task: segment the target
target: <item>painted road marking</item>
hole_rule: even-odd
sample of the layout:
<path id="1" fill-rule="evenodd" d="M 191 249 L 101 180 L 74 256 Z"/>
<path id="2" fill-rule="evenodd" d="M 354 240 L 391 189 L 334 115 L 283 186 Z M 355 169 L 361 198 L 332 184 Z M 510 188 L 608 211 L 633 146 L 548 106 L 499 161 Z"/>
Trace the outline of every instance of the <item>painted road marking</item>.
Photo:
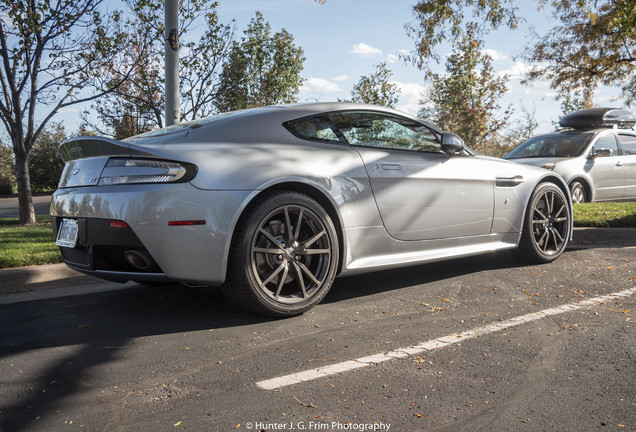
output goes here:
<path id="1" fill-rule="evenodd" d="M 551 308 L 517 317 L 504 321 L 494 323 L 463 332 L 446 336 L 413 346 L 399 349 L 389 352 L 372 355 L 331 365 L 303 371 L 262 381 L 256 383 L 257 387 L 267 390 L 279 389 L 288 386 L 354 370 L 390 360 L 408 357 L 456 344 L 460 342 L 514 327 L 544 318 L 593 306 L 617 299 L 629 297 L 636 293 L 636 287 L 626 290 L 574 303 Z"/>

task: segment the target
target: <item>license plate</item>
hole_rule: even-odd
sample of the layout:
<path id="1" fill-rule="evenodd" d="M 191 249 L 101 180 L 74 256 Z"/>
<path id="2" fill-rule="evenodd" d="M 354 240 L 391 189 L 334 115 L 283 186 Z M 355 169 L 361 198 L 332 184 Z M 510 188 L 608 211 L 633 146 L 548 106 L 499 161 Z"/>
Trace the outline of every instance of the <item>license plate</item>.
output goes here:
<path id="1" fill-rule="evenodd" d="M 78 238 L 79 229 L 77 221 L 73 219 L 63 219 L 59 229 L 56 241 L 56 245 L 58 246 L 70 248 L 75 248 L 77 244 Z"/>

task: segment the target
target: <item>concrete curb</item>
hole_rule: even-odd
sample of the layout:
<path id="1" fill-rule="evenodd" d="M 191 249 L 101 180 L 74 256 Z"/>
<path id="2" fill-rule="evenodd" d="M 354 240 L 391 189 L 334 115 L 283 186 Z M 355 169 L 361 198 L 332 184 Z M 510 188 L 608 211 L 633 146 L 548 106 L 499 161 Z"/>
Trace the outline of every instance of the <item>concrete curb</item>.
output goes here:
<path id="1" fill-rule="evenodd" d="M 0 295 L 21 293 L 64 288 L 81 285 L 104 284 L 103 280 L 86 275 L 69 268 L 64 264 L 53 264 L 38 266 L 0 270 Z M 568 248 L 611 247 L 636 247 L 636 228 L 575 228 L 573 241 L 569 244 Z"/>

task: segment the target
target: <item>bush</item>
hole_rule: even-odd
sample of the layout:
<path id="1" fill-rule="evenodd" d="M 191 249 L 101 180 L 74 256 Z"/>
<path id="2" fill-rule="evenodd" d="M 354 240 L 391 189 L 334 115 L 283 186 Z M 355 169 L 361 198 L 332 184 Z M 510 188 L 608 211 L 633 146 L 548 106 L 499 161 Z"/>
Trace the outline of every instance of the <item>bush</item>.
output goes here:
<path id="1" fill-rule="evenodd" d="M 11 148 L 5 146 L 0 143 L 0 195 L 4 195 L 11 194 L 13 189 L 14 177 L 15 179 L 14 170 L 14 166 L 13 153 Z"/>
<path id="2" fill-rule="evenodd" d="M 67 139 L 66 131 L 61 123 L 51 123 L 41 134 L 30 153 L 30 158 L 29 167 L 31 179 L 31 187 L 34 192 L 50 191 L 56 189 L 62 172 L 64 167 L 64 162 L 58 154 L 57 149 L 60 144 Z"/>

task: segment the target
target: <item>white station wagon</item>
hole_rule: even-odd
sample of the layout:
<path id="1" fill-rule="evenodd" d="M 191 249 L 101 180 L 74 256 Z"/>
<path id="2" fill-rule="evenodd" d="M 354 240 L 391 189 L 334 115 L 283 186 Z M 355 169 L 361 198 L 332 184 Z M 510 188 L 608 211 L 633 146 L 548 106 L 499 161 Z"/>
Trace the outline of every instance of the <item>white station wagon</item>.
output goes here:
<path id="1" fill-rule="evenodd" d="M 563 117 L 559 123 L 565 130 L 535 136 L 524 142 L 503 157 L 522 164 L 539 166 L 554 171 L 563 177 L 569 185 L 573 202 L 614 201 L 636 199 L 636 132 L 633 128 L 636 123 L 636 119 L 632 113 L 626 110 L 609 108 L 595 108 L 573 112 Z"/>

